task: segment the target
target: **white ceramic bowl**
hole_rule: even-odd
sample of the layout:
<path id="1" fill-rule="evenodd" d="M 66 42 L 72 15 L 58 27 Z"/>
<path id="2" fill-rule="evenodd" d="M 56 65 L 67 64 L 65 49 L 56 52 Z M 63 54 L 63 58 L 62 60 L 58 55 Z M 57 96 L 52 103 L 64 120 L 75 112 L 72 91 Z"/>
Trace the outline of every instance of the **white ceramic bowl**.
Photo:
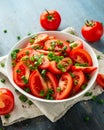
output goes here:
<path id="1" fill-rule="evenodd" d="M 85 89 L 74 96 L 66 99 L 60 100 L 49 100 L 38 98 L 30 94 L 29 94 L 16 85 L 14 81 L 13 80 L 12 67 L 11 63 L 12 59 L 11 58 L 11 54 L 12 50 L 16 49 L 17 48 L 23 48 L 24 46 L 27 42 L 28 40 L 29 42 L 30 37 L 34 35 L 33 33 L 33 35 L 25 37 L 25 38 L 21 40 L 16 44 L 15 45 L 11 50 L 9 53 L 8 58 L 7 56 L 6 68 L 7 74 L 10 81 L 15 88 L 20 92 L 29 98 L 33 99 L 34 100 L 45 102 L 50 102 L 50 103 L 54 102 L 56 103 L 61 102 L 70 101 L 74 99 L 78 98 L 82 95 L 84 94 L 91 88 L 95 81 L 98 73 L 98 69 L 92 73 L 92 75 L 90 81 L 88 83 L 87 87 Z M 52 35 L 62 40 L 81 40 L 83 43 L 84 49 L 88 51 L 92 58 L 93 64 L 94 66 L 98 67 L 98 62 L 95 54 L 91 47 L 84 41 L 78 37 L 75 36 L 67 33 L 55 31 L 45 31 L 43 32 L 36 33 L 34 34 L 46 33 L 50 35 Z"/>

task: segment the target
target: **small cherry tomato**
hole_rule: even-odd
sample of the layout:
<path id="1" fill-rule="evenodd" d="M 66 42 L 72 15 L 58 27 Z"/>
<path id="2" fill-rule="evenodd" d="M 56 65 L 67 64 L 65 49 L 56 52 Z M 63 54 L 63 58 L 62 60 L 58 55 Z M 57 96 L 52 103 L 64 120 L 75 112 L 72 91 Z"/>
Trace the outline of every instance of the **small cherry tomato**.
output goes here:
<path id="1" fill-rule="evenodd" d="M 5 88 L 0 88 L 0 115 L 4 115 L 9 113 L 13 110 L 14 106 L 14 95 L 13 94 L 9 89 Z"/>
<path id="2" fill-rule="evenodd" d="M 100 74 L 100 72 L 97 76 L 96 82 L 102 87 L 104 88 L 104 74 Z"/>
<path id="3" fill-rule="evenodd" d="M 24 88 L 25 85 L 28 84 L 28 80 L 29 78 L 30 72 L 29 68 L 25 65 L 26 64 L 21 61 L 17 63 L 13 70 L 13 78 L 15 83 L 22 88 Z"/>
<path id="4" fill-rule="evenodd" d="M 34 70 L 31 74 L 29 79 L 29 83 L 31 91 L 34 96 L 39 97 L 41 98 L 45 96 L 48 88 L 46 83 L 41 76 L 38 70 Z"/>
<path id="5" fill-rule="evenodd" d="M 99 21 L 95 21 L 91 20 L 93 21 L 86 21 L 85 25 L 82 27 L 81 32 L 83 36 L 87 41 L 91 42 L 95 42 L 99 40 L 100 40 L 101 36 L 102 38 L 103 32 L 103 27 L 102 23 L 98 22 Z"/>
<path id="6" fill-rule="evenodd" d="M 57 90 L 56 100 L 59 100 L 64 99 L 70 96 L 71 91 L 72 89 L 72 85 L 73 83 L 72 78 L 69 73 L 66 72 L 65 74 L 64 72 L 59 80 L 59 82 Z"/>
<path id="7" fill-rule="evenodd" d="M 59 26 L 61 22 L 61 17 L 59 13 L 57 11 L 53 10 L 48 10 L 50 11 L 47 10 L 41 14 L 40 19 L 40 23 L 43 28 L 47 30 L 56 30 Z"/>

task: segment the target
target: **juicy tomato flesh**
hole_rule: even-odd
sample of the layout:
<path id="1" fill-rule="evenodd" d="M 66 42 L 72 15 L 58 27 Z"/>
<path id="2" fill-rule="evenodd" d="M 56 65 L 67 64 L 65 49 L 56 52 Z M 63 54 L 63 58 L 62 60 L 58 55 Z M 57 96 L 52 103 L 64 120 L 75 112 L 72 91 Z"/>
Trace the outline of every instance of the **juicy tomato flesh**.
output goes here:
<path id="1" fill-rule="evenodd" d="M 29 82 L 31 91 L 34 96 L 38 97 L 44 97 L 47 91 L 47 86 L 43 79 L 38 71 L 39 70 L 35 70 L 35 72 L 34 70 L 30 76 Z M 43 95 L 41 96 L 41 92 L 43 92 Z"/>
<path id="2" fill-rule="evenodd" d="M 60 78 L 58 86 L 59 86 L 60 90 L 61 91 L 57 92 L 56 99 L 59 100 L 64 99 L 70 96 L 70 95 L 72 88 L 72 82 L 73 84 L 72 78 L 69 73 L 65 72 L 67 73 L 62 74 L 61 78 Z"/>
<path id="3" fill-rule="evenodd" d="M 19 62 L 18 62 L 14 68 L 13 73 L 13 78 L 15 83 L 22 88 L 24 88 L 24 87 L 26 84 L 22 78 L 23 75 L 26 79 L 27 80 L 28 80 L 30 73 L 29 68 L 21 61 Z"/>
<path id="4" fill-rule="evenodd" d="M 47 80 L 47 84 L 48 88 L 53 90 L 53 95 L 52 95 L 54 99 L 55 99 L 57 91 L 58 84 L 58 80 L 54 74 L 50 72 L 47 72 L 46 74 Z"/>
<path id="5" fill-rule="evenodd" d="M 10 90 L 5 88 L 0 88 L 0 115 L 4 115 L 9 113 L 13 110 L 14 106 L 14 96 Z"/>
<path id="6" fill-rule="evenodd" d="M 81 86 L 82 86 L 85 80 L 85 76 L 83 72 L 79 70 L 80 71 L 73 71 L 73 73 L 75 77 L 73 79 L 74 84 L 73 82 L 74 85 L 73 86 L 72 93 L 74 94 L 81 90 Z"/>
<path id="7" fill-rule="evenodd" d="M 93 62 L 92 64 L 92 59 L 89 53 L 83 49 L 74 49 L 70 52 L 70 56 L 75 62 L 82 63 L 80 64 L 86 63 L 90 66 L 92 66 Z"/>

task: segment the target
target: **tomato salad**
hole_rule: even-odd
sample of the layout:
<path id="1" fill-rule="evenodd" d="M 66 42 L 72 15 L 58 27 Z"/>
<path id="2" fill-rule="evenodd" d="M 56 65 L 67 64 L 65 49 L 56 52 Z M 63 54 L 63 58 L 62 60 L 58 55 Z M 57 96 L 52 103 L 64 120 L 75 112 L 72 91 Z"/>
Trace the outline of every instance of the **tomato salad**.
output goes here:
<path id="1" fill-rule="evenodd" d="M 22 89 L 25 91 L 28 88 L 30 90 L 29 93 L 36 97 L 45 99 L 54 100 L 60 100 L 68 98 L 75 95 L 84 89 L 85 89 L 91 76 L 91 73 L 97 69 L 97 67 L 93 66 L 92 58 L 91 57 L 89 53 L 84 49 L 82 41 L 78 40 L 72 42 L 72 41 L 66 39 L 66 41 L 61 40 L 54 36 L 51 36 L 45 33 L 41 33 L 43 34 L 38 34 L 31 37 L 29 41 L 24 48 L 18 49 L 13 50 L 11 54 L 12 59 L 13 71 L 13 79 L 16 84 Z"/>

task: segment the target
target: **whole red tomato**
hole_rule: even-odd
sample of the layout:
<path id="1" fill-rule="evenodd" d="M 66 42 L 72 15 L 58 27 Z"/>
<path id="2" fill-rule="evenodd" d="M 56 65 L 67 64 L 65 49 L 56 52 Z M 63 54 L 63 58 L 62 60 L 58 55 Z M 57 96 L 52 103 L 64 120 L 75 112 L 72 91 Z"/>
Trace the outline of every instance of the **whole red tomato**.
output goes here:
<path id="1" fill-rule="evenodd" d="M 100 21 L 96 21 L 90 20 L 92 21 L 86 21 L 85 25 L 82 27 L 81 32 L 83 36 L 87 41 L 91 42 L 95 42 L 99 40 L 100 40 L 101 36 L 102 38 L 103 32 L 103 27 L 102 23 L 98 22 Z"/>
<path id="2" fill-rule="evenodd" d="M 40 19 L 40 23 L 42 27 L 46 30 L 56 30 L 59 26 L 61 21 L 61 17 L 59 13 L 57 11 L 53 10 L 48 10 L 50 11 L 47 10 L 41 14 Z"/>

